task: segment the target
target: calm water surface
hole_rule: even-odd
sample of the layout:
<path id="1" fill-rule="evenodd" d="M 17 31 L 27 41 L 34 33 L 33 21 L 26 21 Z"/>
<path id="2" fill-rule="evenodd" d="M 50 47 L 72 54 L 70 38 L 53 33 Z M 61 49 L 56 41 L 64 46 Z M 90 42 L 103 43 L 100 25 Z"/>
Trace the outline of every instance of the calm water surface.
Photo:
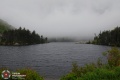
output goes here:
<path id="1" fill-rule="evenodd" d="M 80 65 L 78 66 L 83 66 L 88 63 L 96 62 L 99 57 L 103 59 L 104 60 L 106 60 L 105 57 L 103 57 L 101 53 L 106 51 L 107 50 L 111 48 L 107 46 L 94 45 L 90 44 L 76 44 L 72 42 L 60 42 L 58 43 L 52 43 L 36 45 L 26 46 L 0 46 L 0 67 L 6 67 L 13 71 L 17 69 L 24 68 L 31 68 L 35 70 L 40 73 L 40 74 L 46 78 L 46 80 L 52 78 L 59 79 L 60 77 L 64 75 L 70 71 L 72 66 L 71 67 L 72 62 L 76 62 Z"/>

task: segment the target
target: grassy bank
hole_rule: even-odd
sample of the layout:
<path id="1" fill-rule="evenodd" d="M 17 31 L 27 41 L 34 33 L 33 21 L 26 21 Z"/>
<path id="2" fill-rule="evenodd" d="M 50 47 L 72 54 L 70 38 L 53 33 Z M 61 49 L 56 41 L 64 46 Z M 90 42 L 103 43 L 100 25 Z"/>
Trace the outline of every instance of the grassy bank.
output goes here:
<path id="1" fill-rule="evenodd" d="M 86 65 L 88 66 L 78 68 L 74 67 L 73 66 L 73 71 L 72 71 L 66 75 L 61 78 L 60 80 L 120 80 L 120 67 L 119 66 L 115 67 L 111 67 L 108 65 L 103 66 L 99 68 L 94 65 Z"/>
<path id="2" fill-rule="evenodd" d="M 106 64 L 102 64 L 101 60 L 99 58 L 96 64 L 92 63 L 93 64 L 85 65 L 84 67 L 80 67 L 75 63 L 73 63 L 73 67 L 70 73 L 69 73 L 61 78 L 60 80 L 120 80 L 120 65 L 119 67 L 120 63 L 120 50 L 119 50 L 116 48 L 112 48 L 112 49 L 104 53 L 104 54 L 107 58 L 108 59 L 108 63 Z"/>

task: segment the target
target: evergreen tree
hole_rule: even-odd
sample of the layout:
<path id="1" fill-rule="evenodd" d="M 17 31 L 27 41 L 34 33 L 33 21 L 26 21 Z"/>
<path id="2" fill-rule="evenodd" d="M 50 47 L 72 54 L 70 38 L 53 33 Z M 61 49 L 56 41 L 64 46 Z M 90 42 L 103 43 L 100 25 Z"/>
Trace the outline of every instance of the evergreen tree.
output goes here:
<path id="1" fill-rule="evenodd" d="M 107 31 L 103 31 L 101 34 L 101 31 L 99 35 L 94 37 L 93 45 L 94 44 L 106 45 L 115 46 L 120 46 L 120 27 L 116 27 L 116 28 L 110 31 L 111 30 Z"/>
<path id="2" fill-rule="evenodd" d="M 3 35 L 2 33 L 1 44 L 9 45 L 13 45 L 17 43 L 20 45 L 24 45 L 37 44 L 43 43 L 47 42 L 47 39 L 42 36 L 41 37 L 37 34 L 36 33 L 34 30 L 32 33 L 28 30 L 24 29 L 26 28 L 22 29 L 21 26 L 19 29 L 4 31 Z"/>

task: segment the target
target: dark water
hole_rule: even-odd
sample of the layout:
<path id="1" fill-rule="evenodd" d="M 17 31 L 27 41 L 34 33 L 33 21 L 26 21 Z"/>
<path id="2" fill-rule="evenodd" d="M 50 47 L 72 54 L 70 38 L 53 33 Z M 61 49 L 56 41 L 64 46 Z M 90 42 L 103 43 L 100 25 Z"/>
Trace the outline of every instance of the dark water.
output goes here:
<path id="1" fill-rule="evenodd" d="M 47 78 L 58 78 L 70 71 L 72 62 L 76 62 L 81 66 L 82 66 L 88 63 L 95 62 L 96 62 L 99 57 L 100 57 L 104 60 L 105 60 L 105 56 L 104 58 L 101 53 L 111 48 L 107 46 L 94 45 L 88 44 L 78 44 L 67 42 L 68 43 L 63 42 L 65 43 L 52 43 L 36 45 L 26 46 L 0 46 L 0 67 L 6 67 L 10 69 L 11 70 L 15 70 L 21 68 L 31 68 L 35 70 L 41 74 L 43 76 Z"/>

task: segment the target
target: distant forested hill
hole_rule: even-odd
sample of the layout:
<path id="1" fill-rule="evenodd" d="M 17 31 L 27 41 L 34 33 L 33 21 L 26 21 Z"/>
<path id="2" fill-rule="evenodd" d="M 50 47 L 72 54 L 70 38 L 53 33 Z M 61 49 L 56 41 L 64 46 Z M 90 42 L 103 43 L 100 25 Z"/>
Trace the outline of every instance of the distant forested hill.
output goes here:
<path id="1" fill-rule="evenodd" d="M 43 35 L 41 35 L 41 36 L 36 33 L 34 30 L 32 33 L 29 29 L 21 28 L 21 27 L 18 29 L 15 28 L 10 25 L 6 22 L 0 19 L 0 45 L 25 45 L 40 44 L 47 43 L 47 37 L 43 37 Z"/>
<path id="2" fill-rule="evenodd" d="M 5 21 L 1 19 L 0 20 L 0 33 L 2 33 L 6 30 L 14 29 L 14 27 L 10 25 Z"/>

